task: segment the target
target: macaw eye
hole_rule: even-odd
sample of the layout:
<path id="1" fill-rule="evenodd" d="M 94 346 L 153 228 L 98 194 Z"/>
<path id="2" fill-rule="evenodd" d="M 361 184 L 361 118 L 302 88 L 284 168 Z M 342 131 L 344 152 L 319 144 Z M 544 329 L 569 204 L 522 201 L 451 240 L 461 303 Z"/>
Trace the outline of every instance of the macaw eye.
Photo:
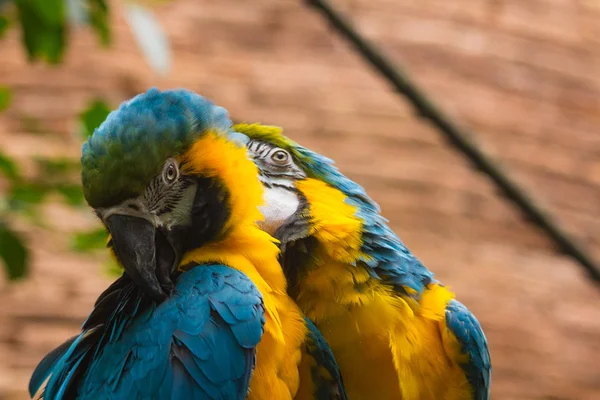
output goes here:
<path id="1" fill-rule="evenodd" d="M 285 165 L 289 163 L 290 157 L 289 153 L 284 150 L 280 149 L 278 150 L 277 150 L 271 154 L 271 160 L 275 163 L 279 165 Z"/>
<path id="2" fill-rule="evenodd" d="M 179 172 L 175 163 L 173 162 L 169 162 L 165 167 L 163 171 L 163 178 L 166 184 L 171 184 L 176 181 L 179 175 Z"/>

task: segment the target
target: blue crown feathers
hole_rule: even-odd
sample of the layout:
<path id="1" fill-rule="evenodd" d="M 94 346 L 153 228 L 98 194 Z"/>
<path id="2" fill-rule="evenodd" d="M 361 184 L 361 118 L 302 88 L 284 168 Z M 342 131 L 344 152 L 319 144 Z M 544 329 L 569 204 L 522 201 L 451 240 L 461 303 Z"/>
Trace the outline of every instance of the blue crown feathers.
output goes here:
<path id="1" fill-rule="evenodd" d="M 138 196 L 153 177 L 158 174 L 167 159 L 183 152 L 188 148 L 207 131 L 229 132 L 232 124 L 227 111 L 201 96 L 188 90 L 180 89 L 163 91 L 153 88 L 123 103 L 118 109 L 110 113 L 105 121 L 94 132 L 83 145 L 81 159 L 83 192 L 88 203 L 95 208 L 114 205 L 128 198 Z"/>

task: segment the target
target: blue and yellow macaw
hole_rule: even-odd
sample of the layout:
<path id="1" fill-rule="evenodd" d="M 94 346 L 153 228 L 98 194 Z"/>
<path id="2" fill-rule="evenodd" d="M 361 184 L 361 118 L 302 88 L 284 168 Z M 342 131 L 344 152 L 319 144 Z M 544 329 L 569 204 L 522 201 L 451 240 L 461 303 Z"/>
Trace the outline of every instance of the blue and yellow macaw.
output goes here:
<path id="1" fill-rule="evenodd" d="M 82 146 L 82 181 L 85 198 L 110 233 L 109 247 L 126 272 L 100 296 L 80 333 L 46 356 L 38 366 L 29 382 L 32 397 L 47 380 L 43 395 L 47 400 L 72 399 L 289 399 L 300 398 L 300 387 L 306 387 L 304 398 L 345 399 L 341 378 L 331 352 L 314 326 L 306 320 L 286 292 L 286 280 L 278 261 L 279 250 L 273 238 L 256 226 L 263 194 L 256 167 L 247 157 L 245 148 L 230 137 L 231 123 L 226 111 L 194 93 L 184 90 L 161 91 L 153 89 L 121 104 Z"/>
<path id="2" fill-rule="evenodd" d="M 288 291 L 308 318 L 312 320 L 322 333 L 337 359 L 349 399 L 457 400 L 470 399 L 482 400 L 489 399 L 491 364 L 486 338 L 476 318 L 455 298 L 453 293 L 434 279 L 433 274 L 409 251 L 389 228 L 378 207 L 367 195 L 363 188 L 340 173 L 330 160 L 295 143 L 284 136 L 280 128 L 255 124 L 240 124 L 233 127 L 237 132 L 245 135 L 249 153 L 259 168 L 265 191 L 265 204 L 261 209 L 265 219 L 261 223 L 262 228 L 281 241 L 281 263 L 288 280 Z"/>

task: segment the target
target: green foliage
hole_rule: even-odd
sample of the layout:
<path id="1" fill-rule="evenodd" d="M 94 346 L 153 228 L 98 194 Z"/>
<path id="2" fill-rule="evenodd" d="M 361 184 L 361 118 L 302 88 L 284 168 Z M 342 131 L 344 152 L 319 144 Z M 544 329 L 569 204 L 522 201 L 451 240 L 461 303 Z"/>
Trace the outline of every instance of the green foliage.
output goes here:
<path id="1" fill-rule="evenodd" d="M 37 167 L 40 172 L 41 179 L 46 181 L 53 180 L 63 180 L 71 176 L 76 172 L 78 175 L 80 165 L 79 161 L 67 158 L 57 158 L 51 159 L 38 157 L 35 160 Z"/>
<path id="2" fill-rule="evenodd" d="M 27 115 L 21 115 L 18 117 L 20 123 L 23 130 L 29 133 L 36 134 L 40 134 L 47 133 L 47 129 L 45 128 L 43 123 L 37 118 L 33 116 Z"/>
<path id="3" fill-rule="evenodd" d="M 7 178 L 12 182 L 16 181 L 20 179 L 20 175 L 19 170 L 15 162 L 9 157 L 5 155 L 0 152 L 0 175 L 4 175 Z"/>
<path id="4" fill-rule="evenodd" d="M 24 276 L 28 269 L 29 252 L 20 235 L 13 231 L 10 227 L 7 222 L 0 218 L 0 256 L 0 263 L 4 265 L 7 277 L 12 280 L 20 278 Z M 7 155 L 0 153 L 0 176 L 6 177 L 11 184 L 21 180 L 21 176 L 18 168 L 15 162 Z M 5 202 L 2 196 L 0 196 L 0 205 L 3 206 Z M 3 209 L 3 207 L 0 207 L 0 216 Z"/>
<path id="5" fill-rule="evenodd" d="M 8 278 L 12 280 L 20 278 L 26 275 L 29 265 L 29 252 L 20 236 L 9 227 L 4 221 L 0 220 L 0 259 L 3 261 Z"/>
<path id="6" fill-rule="evenodd" d="M 108 21 L 109 23 L 109 10 L 107 2 L 104 0 L 89 0 L 89 16 L 91 25 L 94 29 L 98 36 L 102 45 L 106 46 L 110 45 L 112 39 Z"/>
<path id="7" fill-rule="evenodd" d="M 80 115 L 80 119 L 82 126 L 82 137 L 86 139 L 93 134 L 94 130 L 106 119 L 111 110 L 109 106 L 101 99 L 95 99 Z"/>
<path id="8" fill-rule="evenodd" d="M 0 112 L 8 108 L 10 105 L 12 101 L 12 92 L 9 88 L 2 86 L 0 86 Z"/>
<path id="9" fill-rule="evenodd" d="M 44 225 L 36 212 L 38 205 L 42 204 L 50 193 L 59 193 L 70 206 L 79 206 L 85 203 L 80 183 L 70 183 L 67 177 L 74 171 L 79 171 L 79 163 L 70 160 L 60 159 L 55 160 L 47 159 L 40 159 L 36 160 L 42 171 L 38 176 L 31 178 L 25 178 L 21 176 L 17 165 L 8 155 L 0 154 L 0 174 L 8 180 L 9 186 L 5 198 L 0 194 L 0 208 L 0 258 L 3 262 L 8 278 L 15 279 L 22 277 L 29 269 L 29 252 L 22 238 L 10 228 L 9 223 L 2 218 L 3 213 L 9 211 L 15 215 L 19 214 L 25 216 L 34 217 L 37 224 Z"/>
<path id="10" fill-rule="evenodd" d="M 76 24 L 85 23 L 93 29 L 102 45 L 106 47 L 112 43 L 112 35 L 110 27 L 110 8 L 107 0 L 70 0 L 65 4 L 65 0 L 14 0 L 24 46 L 31 62 L 42 60 L 52 64 L 57 64 L 61 62 L 64 56 L 69 36 L 69 27 L 68 20 Z M 134 37 L 149 65 L 158 73 L 165 74 L 169 71 L 171 61 L 169 41 L 161 26 L 150 9 L 132 2 L 125 5 L 124 9 Z M 0 11 L 0 39 L 10 24 L 10 18 L 3 13 L 7 7 L 3 7 Z"/>
<path id="11" fill-rule="evenodd" d="M 63 184 L 56 186 L 56 190 L 62 195 L 69 205 L 74 206 L 80 206 L 85 204 L 85 199 L 81 187 L 81 185 L 77 184 Z"/>
<path id="12" fill-rule="evenodd" d="M 9 21 L 8 17 L 4 16 L 5 15 L 0 15 L 0 39 L 2 39 L 6 31 L 10 24 Z"/>
<path id="13" fill-rule="evenodd" d="M 19 178 L 18 171 L 14 162 L 9 158 L 3 158 L 0 154 L 0 171 L 5 164 L 7 173 L 6 171 L 5 176 L 12 177 L 12 184 L 8 192 L 8 202 L 10 208 L 17 211 L 22 210 L 27 210 L 43 202 L 49 194 L 54 192 L 60 194 L 70 206 L 79 206 L 86 203 L 79 183 L 69 178 L 79 171 L 79 163 L 71 160 L 61 159 L 36 159 L 41 171 L 36 177 L 25 180 Z"/>
<path id="14" fill-rule="evenodd" d="M 71 206 L 82 206 L 85 202 L 79 179 L 80 165 L 79 161 L 67 158 L 45 158 L 39 157 L 34 160 L 36 164 L 38 172 L 34 177 L 22 177 L 15 161 L 5 154 L 0 153 L 0 173 L 10 182 L 5 201 L 10 211 L 36 217 L 36 208 L 52 193 L 57 193 Z M 4 260 L 8 277 L 12 279 L 20 277 L 28 270 L 28 251 L 21 238 L 9 228 L 8 224 L 0 219 L 0 258 Z M 86 136 L 92 133 L 94 129 L 104 121 L 110 109 L 102 99 L 95 99 L 80 115 L 80 121 Z M 92 231 L 76 233 L 72 240 L 72 249 L 79 252 L 89 252 L 106 246 L 107 234 L 104 229 L 97 229 Z M 115 269 L 114 265 L 110 268 Z"/>
<path id="15" fill-rule="evenodd" d="M 30 212 L 32 207 L 40 204 L 46 197 L 49 192 L 49 188 L 47 186 L 34 182 L 16 182 L 9 191 L 7 200 L 10 209 L 14 211 L 25 211 Z"/>
<path id="16" fill-rule="evenodd" d="M 64 4 L 63 0 L 15 0 L 18 11 L 23 40 L 30 61 L 34 61 L 42 59 L 52 64 L 59 63 L 62 59 L 66 43 L 66 29 Z"/>
<path id="17" fill-rule="evenodd" d="M 56 64 L 61 62 L 66 48 L 68 36 L 68 27 L 64 0 L 15 0 L 22 33 L 23 42 L 28 54 L 30 61 L 44 60 L 51 64 Z M 106 0 L 73 0 L 72 7 L 78 7 L 84 14 L 84 19 L 94 30 L 103 46 L 108 46 L 111 42 L 111 33 L 109 23 L 109 8 Z M 7 16 L 2 16 L 0 20 L 0 36 L 9 23 Z"/>
<path id="18" fill-rule="evenodd" d="M 0 178 L 8 183 L 8 188 L 0 196 L 0 263 L 5 265 L 8 277 L 12 279 L 23 276 L 28 270 L 29 252 L 22 238 L 10 227 L 5 214 L 42 217 L 35 214 L 38 207 L 52 194 L 58 194 L 70 207 L 86 204 L 79 181 L 80 167 L 79 161 L 61 158 L 35 158 L 38 173 L 34 177 L 22 175 L 17 164 L 12 158 L 0 151 Z M 14 26 L 19 27 L 23 44 L 30 62 L 42 61 L 51 64 L 61 64 L 68 44 L 71 25 L 86 25 L 92 28 L 103 46 L 111 45 L 110 9 L 108 0 L 0 0 L 0 40 L 4 37 L 7 30 Z M 164 73 L 169 69 L 170 61 L 169 44 L 165 34 L 149 9 L 136 5 L 127 5 L 125 9 L 133 34 L 149 64 L 159 73 Z M 95 99 L 79 116 L 82 137 L 87 138 L 104 121 L 111 109 L 102 99 Z M 73 240 L 73 249 L 83 252 L 105 247 L 107 234 L 103 229 L 77 234 Z M 20 116 L 21 128 L 29 133 L 47 133 L 48 131 L 35 116 Z M 12 100 L 12 90 L 0 85 L 0 112 L 9 107 Z M 113 276 L 122 271 L 112 260 L 107 268 Z M 34 222 L 40 224 L 41 218 L 35 218 Z"/>
<path id="19" fill-rule="evenodd" d="M 75 251 L 83 253 L 105 248 L 107 243 L 108 235 L 104 228 L 97 229 L 85 232 L 79 232 L 73 235 L 71 242 L 71 248 Z"/>

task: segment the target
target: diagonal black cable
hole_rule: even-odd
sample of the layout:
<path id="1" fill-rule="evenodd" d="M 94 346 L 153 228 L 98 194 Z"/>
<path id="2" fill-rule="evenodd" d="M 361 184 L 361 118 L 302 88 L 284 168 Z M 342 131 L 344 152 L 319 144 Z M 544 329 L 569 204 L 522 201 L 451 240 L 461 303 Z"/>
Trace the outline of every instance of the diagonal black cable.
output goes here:
<path id="1" fill-rule="evenodd" d="M 411 80 L 380 51 L 371 43 L 361 36 L 346 18 L 333 6 L 326 0 L 305 0 L 309 6 L 313 6 L 324 15 L 329 22 L 375 69 L 379 71 L 399 93 L 408 99 L 417 111 L 419 116 L 429 120 L 447 140 L 468 158 L 475 168 L 486 174 L 509 200 L 522 211 L 526 218 L 543 230 L 554 242 L 561 251 L 576 260 L 586 271 L 591 279 L 600 284 L 600 270 L 591 257 L 571 239 L 567 233 L 553 221 L 551 217 L 532 201 L 523 189 L 498 168 L 493 161 L 468 138 L 468 134 L 441 111 Z"/>

